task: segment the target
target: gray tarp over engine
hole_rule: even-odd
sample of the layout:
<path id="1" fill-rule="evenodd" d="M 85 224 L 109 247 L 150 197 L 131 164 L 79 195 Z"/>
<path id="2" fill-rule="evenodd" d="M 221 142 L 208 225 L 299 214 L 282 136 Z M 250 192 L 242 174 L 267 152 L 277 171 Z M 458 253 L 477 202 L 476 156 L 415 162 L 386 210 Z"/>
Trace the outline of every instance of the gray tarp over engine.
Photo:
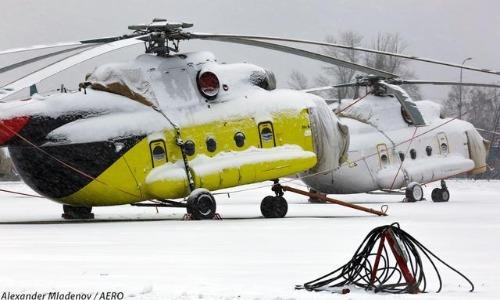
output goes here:
<path id="1" fill-rule="evenodd" d="M 315 189 L 320 189 L 317 185 L 317 181 L 312 179 L 308 175 L 325 172 L 325 176 L 330 176 L 331 171 L 339 167 L 343 162 L 347 160 L 347 151 L 349 147 L 349 134 L 347 126 L 343 125 L 325 102 L 321 99 L 314 99 L 315 107 L 310 109 L 311 124 L 315 150 L 318 156 L 318 162 L 316 167 L 305 173 L 301 174 L 305 183 Z"/>
<path id="2" fill-rule="evenodd" d="M 490 141 L 486 140 L 479 134 L 477 130 L 473 129 L 474 130 L 467 130 L 466 133 L 468 141 L 468 148 L 470 157 L 474 162 L 474 169 L 468 173 L 472 175 L 482 173 L 487 170 L 487 164 L 486 162 L 488 154 L 488 151 L 490 147 Z"/>

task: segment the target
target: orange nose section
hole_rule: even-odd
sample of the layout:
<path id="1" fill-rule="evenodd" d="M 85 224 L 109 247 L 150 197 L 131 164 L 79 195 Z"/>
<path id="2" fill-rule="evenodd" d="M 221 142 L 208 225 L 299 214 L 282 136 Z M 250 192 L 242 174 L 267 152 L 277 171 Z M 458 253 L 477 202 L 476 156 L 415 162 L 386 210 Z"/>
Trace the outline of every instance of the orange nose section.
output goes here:
<path id="1" fill-rule="evenodd" d="M 24 128 L 29 121 L 29 117 L 24 116 L 22 117 L 16 117 L 11 119 L 5 120 L 1 120 L 0 123 L 0 146 L 5 144 L 19 132 L 23 128 Z"/>

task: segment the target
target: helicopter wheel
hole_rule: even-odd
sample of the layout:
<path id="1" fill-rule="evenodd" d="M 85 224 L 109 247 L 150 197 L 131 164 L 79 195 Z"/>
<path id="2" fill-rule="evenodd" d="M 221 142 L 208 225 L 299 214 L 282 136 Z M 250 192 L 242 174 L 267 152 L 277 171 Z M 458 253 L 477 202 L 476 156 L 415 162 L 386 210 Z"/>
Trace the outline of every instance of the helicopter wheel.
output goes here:
<path id="1" fill-rule="evenodd" d="M 62 218 L 69 220 L 74 220 L 78 219 L 83 220 L 87 220 L 94 219 L 94 214 L 90 211 L 92 211 L 92 207 L 83 207 L 67 205 L 63 205 L 63 211 Z"/>
<path id="2" fill-rule="evenodd" d="M 281 196 L 267 196 L 262 200 L 260 208 L 262 215 L 266 218 L 283 218 L 286 214 L 288 210 L 288 206 L 287 202 L 285 198 Z"/>
<path id="3" fill-rule="evenodd" d="M 191 215 L 192 219 L 196 220 L 209 219 L 213 219 L 216 214 L 216 202 L 213 196 L 208 190 L 199 188 L 194 190 L 188 197 L 187 202 L 187 213 Z"/>
<path id="4" fill-rule="evenodd" d="M 450 197 L 450 193 L 449 193 L 448 189 L 444 188 L 437 188 L 433 189 L 431 196 L 433 202 L 448 202 Z"/>
<path id="5" fill-rule="evenodd" d="M 414 202 L 423 200 L 423 190 L 420 184 L 413 182 L 408 185 L 405 192 L 406 200 L 406 201 L 410 202 Z"/>

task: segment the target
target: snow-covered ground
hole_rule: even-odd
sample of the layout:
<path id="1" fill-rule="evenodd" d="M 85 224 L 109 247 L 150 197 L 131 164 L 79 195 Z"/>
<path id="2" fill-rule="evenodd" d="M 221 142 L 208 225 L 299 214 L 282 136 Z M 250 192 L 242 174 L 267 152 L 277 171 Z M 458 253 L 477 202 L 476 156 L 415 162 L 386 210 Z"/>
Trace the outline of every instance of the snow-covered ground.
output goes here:
<path id="1" fill-rule="evenodd" d="M 500 243 L 500 181 L 475 181 L 460 180 L 447 182 L 451 193 L 450 203 L 434 203 L 427 201 L 416 203 L 401 203 L 402 196 L 362 194 L 336 197 L 377 209 L 384 204 L 389 204 L 389 217 L 378 217 L 330 204 L 306 204 L 305 197 L 288 193 L 286 197 L 291 205 L 286 219 L 265 219 L 260 216 L 259 201 L 270 192 L 268 188 L 232 194 L 230 199 L 225 195 L 217 195 L 218 209 L 224 221 L 181 221 L 184 209 L 160 209 L 158 214 L 154 208 L 118 207 L 95 208 L 96 219 L 103 222 L 60 222 L 61 206 L 43 199 L 0 193 L 0 292 L 100 292 L 115 291 L 124 293 L 125 298 L 148 299 L 329 299 L 333 297 L 353 299 L 500 299 L 500 261 L 498 254 Z M 347 262 L 362 240 L 372 228 L 398 221 L 402 227 L 450 264 L 469 276 L 476 285 L 476 292 L 469 295 L 467 283 L 451 272 L 443 271 L 444 287 L 440 294 L 408 295 L 376 295 L 362 291 L 353 291 L 345 296 L 294 290 L 294 286 L 322 275 Z M 26 192 L 32 192 L 23 183 L 1 183 L 0 188 Z M 435 185 L 428 185 L 425 191 L 427 198 Z"/>

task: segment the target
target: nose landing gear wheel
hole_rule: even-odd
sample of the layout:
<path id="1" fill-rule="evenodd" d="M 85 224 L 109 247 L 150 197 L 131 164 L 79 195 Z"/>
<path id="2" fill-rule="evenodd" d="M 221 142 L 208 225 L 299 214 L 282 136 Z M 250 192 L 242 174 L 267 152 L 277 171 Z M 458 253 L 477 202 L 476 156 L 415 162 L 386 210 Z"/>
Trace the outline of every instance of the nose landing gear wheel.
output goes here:
<path id="1" fill-rule="evenodd" d="M 262 200 L 260 208 L 262 215 L 266 218 L 282 218 L 286 215 L 288 208 L 287 202 L 284 197 L 280 196 L 267 196 Z"/>
<path id="2" fill-rule="evenodd" d="M 94 214 L 90 211 L 92 211 L 92 207 L 82 207 L 66 205 L 63 205 L 63 211 L 62 218 L 69 220 L 87 220 L 94 219 Z"/>
<path id="3" fill-rule="evenodd" d="M 406 199 L 408 202 L 412 202 L 421 201 L 423 198 L 423 190 L 421 186 L 417 183 L 413 182 L 415 183 L 410 183 L 407 187 L 405 193 Z"/>
<path id="4" fill-rule="evenodd" d="M 208 190 L 204 189 L 195 189 L 189 196 L 187 200 L 187 213 L 191 215 L 192 219 L 198 220 L 207 219 L 213 219 L 216 213 L 216 202 L 212 194 Z"/>

